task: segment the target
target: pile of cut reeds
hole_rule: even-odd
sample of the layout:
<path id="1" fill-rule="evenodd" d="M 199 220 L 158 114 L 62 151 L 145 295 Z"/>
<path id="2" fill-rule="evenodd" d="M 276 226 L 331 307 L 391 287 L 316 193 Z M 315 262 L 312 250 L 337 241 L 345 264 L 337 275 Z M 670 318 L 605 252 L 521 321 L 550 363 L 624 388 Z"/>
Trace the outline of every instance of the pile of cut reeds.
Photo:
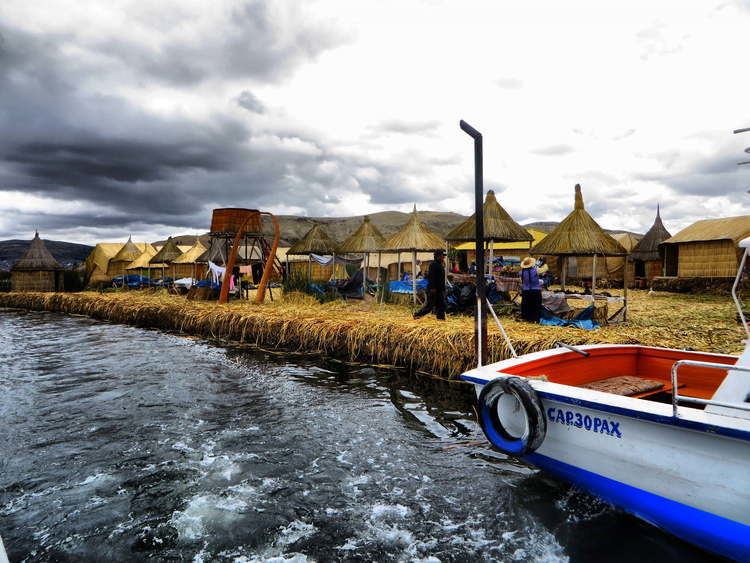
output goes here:
<path id="1" fill-rule="evenodd" d="M 404 367 L 437 375 L 455 377 L 476 365 L 472 317 L 449 317 L 444 323 L 430 317 L 414 320 L 408 307 L 361 302 L 333 302 L 321 304 L 311 297 L 293 293 L 261 306 L 239 301 L 220 306 L 213 302 L 197 302 L 164 293 L 124 292 L 104 294 L 86 292 L 82 293 L 0 293 L 0 306 L 33 310 L 57 311 L 143 327 L 163 329 L 208 338 L 300 352 L 325 354 L 347 360 Z M 548 349 L 558 340 L 572 344 L 603 343 L 632 343 L 730 353 L 742 350 L 742 332 L 735 320 L 732 306 L 726 298 L 660 294 L 632 291 L 630 300 L 629 322 L 592 331 L 571 328 L 547 327 L 503 318 L 504 325 L 519 354 Z M 494 361 L 509 357 L 509 350 L 490 318 L 489 331 L 489 360 Z"/>

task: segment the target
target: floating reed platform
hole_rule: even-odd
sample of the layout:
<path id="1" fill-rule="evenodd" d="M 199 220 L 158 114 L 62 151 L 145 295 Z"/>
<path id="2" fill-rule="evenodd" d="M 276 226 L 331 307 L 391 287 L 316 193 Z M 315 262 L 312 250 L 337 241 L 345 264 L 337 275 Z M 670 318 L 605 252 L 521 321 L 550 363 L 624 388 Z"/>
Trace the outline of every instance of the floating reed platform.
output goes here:
<path id="1" fill-rule="evenodd" d="M 321 304 L 309 297 L 295 294 L 261 306 L 239 301 L 220 306 L 214 303 L 187 301 L 184 297 L 134 291 L 114 293 L 0 293 L 0 307 L 85 315 L 96 319 L 208 338 L 299 352 L 323 354 L 350 361 L 397 366 L 451 378 L 476 365 L 471 317 L 450 317 L 443 323 L 431 317 L 413 320 L 408 307 L 361 302 L 336 302 Z M 649 294 L 644 291 L 632 291 L 630 295 L 629 323 L 590 331 L 570 328 L 548 327 L 502 319 L 519 354 L 546 349 L 559 340 L 572 344 L 605 343 L 632 343 L 730 353 L 740 353 L 743 335 L 728 297 Z M 508 357 L 509 351 L 490 317 L 489 332 L 489 356 L 493 362 Z"/>

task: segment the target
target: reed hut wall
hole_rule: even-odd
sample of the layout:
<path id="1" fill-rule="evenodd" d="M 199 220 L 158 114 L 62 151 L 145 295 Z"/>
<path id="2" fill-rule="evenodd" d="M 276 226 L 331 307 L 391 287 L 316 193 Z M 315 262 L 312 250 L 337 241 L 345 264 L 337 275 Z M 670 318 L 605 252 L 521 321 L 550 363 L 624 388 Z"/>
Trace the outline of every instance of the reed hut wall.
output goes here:
<path id="1" fill-rule="evenodd" d="M 739 262 L 740 252 L 733 241 L 725 239 L 719 240 L 696 242 L 687 242 L 678 244 L 678 277 L 682 278 L 697 277 L 732 277 L 736 275 Z"/>
<path id="2" fill-rule="evenodd" d="M 172 276 L 176 279 L 191 277 L 198 279 L 202 279 L 206 277 L 207 269 L 207 265 L 200 263 L 172 263 L 171 268 Z"/>
<path id="3" fill-rule="evenodd" d="M 32 271 L 20 270 L 18 271 L 11 271 L 11 285 L 12 291 L 54 292 L 64 290 L 64 276 L 62 271 Z"/>
<path id="4" fill-rule="evenodd" d="M 306 279 L 310 270 L 310 280 L 314 282 L 327 282 L 332 278 L 333 270 L 333 265 L 323 265 L 313 260 L 308 265 L 307 261 L 299 261 L 289 262 L 289 272 L 291 276 L 298 276 Z M 340 279 L 344 280 L 349 278 L 346 268 L 343 264 L 338 263 L 336 266 L 336 274 L 335 279 Z"/>

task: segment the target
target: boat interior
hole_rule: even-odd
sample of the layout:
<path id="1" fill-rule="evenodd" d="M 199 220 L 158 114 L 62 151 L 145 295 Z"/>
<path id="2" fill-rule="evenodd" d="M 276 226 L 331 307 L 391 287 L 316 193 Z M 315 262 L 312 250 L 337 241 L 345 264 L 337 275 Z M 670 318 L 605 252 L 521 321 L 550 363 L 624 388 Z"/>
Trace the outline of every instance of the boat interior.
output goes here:
<path id="1" fill-rule="evenodd" d="M 659 402 L 670 402 L 672 390 L 671 373 L 673 364 L 679 360 L 691 360 L 730 365 L 736 364 L 737 357 L 712 355 L 699 352 L 643 347 L 613 347 L 587 349 L 588 356 L 573 351 L 546 356 L 503 369 L 503 373 L 533 378 L 542 378 L 551 382 Z M 702 399 L 711 399 L 727 374 L 726 370 L 692 366 L 681 366 L 678 373 L 678 391 L 680 395 Z"/>

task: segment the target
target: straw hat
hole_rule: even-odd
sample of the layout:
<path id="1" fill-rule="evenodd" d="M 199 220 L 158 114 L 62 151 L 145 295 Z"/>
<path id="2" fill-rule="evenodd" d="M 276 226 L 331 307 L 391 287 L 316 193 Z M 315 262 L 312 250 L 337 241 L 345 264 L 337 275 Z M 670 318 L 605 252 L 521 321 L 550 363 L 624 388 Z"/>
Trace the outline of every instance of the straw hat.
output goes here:
<path id="1" fill-rule="evenodd" d="M 533 257 L 529 256 L 528 256 L 522 260 L 521 264 L 521 268 L 524 269 L 530 268 L 536 265 L 536 261 Z"/>

